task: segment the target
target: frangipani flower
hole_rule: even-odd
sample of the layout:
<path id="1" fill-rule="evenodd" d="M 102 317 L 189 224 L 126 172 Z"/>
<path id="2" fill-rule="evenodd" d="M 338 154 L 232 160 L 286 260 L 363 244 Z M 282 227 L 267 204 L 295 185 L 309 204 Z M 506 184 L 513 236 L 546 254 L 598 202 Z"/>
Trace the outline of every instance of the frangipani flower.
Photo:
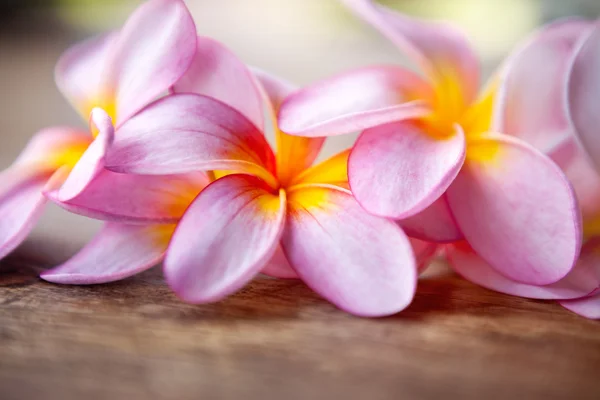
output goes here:
<path id="1" fill-rule="evenodd" d="M 490 289 L 517 296 L 539 299 L 559 300 L 567 308 L 588 318 L 600 318 L 600 214 L 600 177 L 577 142 L 565 105 L 565 83 L 570 72 L 569 65 L 575 50 L 590 31 L 592 24 L 583 21 L 567 20 L 550 24 L 535 35 L 517 52 L 508 60 L 502 72 L 500 82 L 499 97 L 507 100 L 497 102 L 497 124 L 503 131 L 528 142 L 554 159 L 562 168 L 572 184 L 578 198 L 583 220 L 584 243 L 580 257 L 574 269 L 564 278 L 555 283 L 543 286 L 520 283 L 501 275 L 471 249 L 467 243 L 449 244 L 444 247 L 452 268 L 465 278 Z"/>
<path id="2" fill-rule="evenodd" d="M 175 230 L 163 265 L 167 281 L 183 300 L 194 303 L 215 301 L 239 289 L 265 268 L 275 254 L 279 263 L 271 263 L 265 272 L 278 276 L 298 276 L 313 289 L 340 308 L 358 315 L 377 316 L 395 313 L 406 307 L 412 299 L 416 284 L 417 268 L 409 240 L 394 222 L 365 213 L 347 189 L 347 150 L 313 166 L 323 143 L 322 138 L 299 138 L 284 134 L 276 128 L 277 150 L 276 156 L 266 141 L 261 124 L 264 107 L 275 122 L 274 113 L 283 98 L 294 89 L 291 85 L 257 70 L 259 84 L 241 62 L 216 42 L 200 37 L 196 63 L 173 89 L 176 94 L 158 101 L 122 125 L 107 156 L 106 166 L 114 171 L 141 174 L 170 174 L 213 169 L 218 179 L 205 188 L 191 204 Z M 239 111 L 224 103 L 236 104 Z"/>
<path id="3" fill-rule="evenodd" d="M 349 157 L 349 181 L 352 191 L 361 205 L 371 213 L 398 219 L 410 217 L 408 231 L 429 240 L 448 242 L 464 237 L 481 257 L 507 278 L 530 284 L 548 284 L 560 280 L 572 269 L 580 249 L 580 229 L 578 208 L 570 184 L 559 168 L 546 156 L 519 138 L 501 133 L 495 124 L 494 103 L 498 102 L 496 79 L 492 80 L 478 97 L 479 69 L 476 57 L 464 37 L 446 25 L 417 20 L 393 12 L 368 0 L 344 0 L 346 4 L 401 48 L 423 70 L 423 78 L 399 67 L 390 66 L 361 68 L 310 86 L 285 99 L 279 114 L 279 126 L 287 133 L 307 137 L 341 134 L 364 129 Z M 543 71 L 529 70 L 532 82 Z M 513 99 L 506 97 L 500 100 L 509 104 Z"/>
<path id="4" fill-rule="evenodd" d="M 196 50 L 196 35 L 194 23 L 183 2 L 179 0 L 150 0 L 136 10 L 121 30 L 76 45 L 62 56 L 56 67 L 56 81 L 60 89 L 84 118 L 88 119 L 93 109 L 97 110 L 95 120 L 90 125 L 91 134 L 76 128 L 56 127 L 43 130 L 33 138 L 24 152 L 15 163 L 0 175 L 0 258 L 11 251 L 30 233 L 46 201 L 41 191 L 54 191 L 54 196 L 62 201 L 75 200 L 97 175 L 101 173 L 102 188 L 95 188 L 96 193 L 111 186 L 110 181 L 116 174 L 102 170 L 104 153 L 112 140 L 112 126 L 109 115 L 118 126 L 147 104 L 166 92 L 188 68 Z M 142 180 L 136 182 L 150 187 L 131 187 L 133 191 L 152 190 L 154 183 Z M 106 127 L 101 133 L 96 124 Z"/>

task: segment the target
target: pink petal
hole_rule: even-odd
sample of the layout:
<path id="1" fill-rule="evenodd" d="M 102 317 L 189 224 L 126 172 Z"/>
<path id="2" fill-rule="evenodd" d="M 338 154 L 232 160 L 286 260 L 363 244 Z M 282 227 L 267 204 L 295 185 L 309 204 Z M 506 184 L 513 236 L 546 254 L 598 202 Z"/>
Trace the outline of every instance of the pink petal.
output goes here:
<path id="1" fill-rule="evenodd" d="M 294 85 L 280 78 L 260 70 L 254 69 L 254 74 L 259 83 L 268 106 L 268 112 L 272 119 L 272 128 L 274 132 L 276 147 L 277 174 L 279 181 L 282 185 L 288 185 L 301 173 L 309 168 L 313 163 L 317 157 L 325 141 L 324 137 L 315 138 L 294 136 L 286 134 L 279 129 L 276 116 L 279 109 L 285 98 L 296 89 Z"/>
<path id="2" fill-rule="evenodd" d="M 425 209 L 443 194 L 461 168 L 465 155 L 465 139 L 462 130 L 457 126 L 454 133 L 445 138 L 434 137 L 422 130 L 421 126 L 413 122 L 399 122 L 381 126 L 364 131 L 358 139 L 350 155 L 348 165 L 350 186 L 357 199 L 366 210 L 374 214 L 397 219 L 407 218 Z"/>
<path id="3" fill-rule="evenodd" d="M 119 126 L 135 113 L 164 93 L 187 71 L 195 56 L 197 36 L 193 20 L 183 1 L 179 0 L 149 0 L 138 7 L 126 22 L 112 46 L 106 70 L 107 81 L 112 83 L 116 102 L 115 126 Z"/>
<path id="4" fill-rule="evenodd" d="M 57 201 L 65 202 L 74 198 L 81 194 L 97 175 L 103 170 L 105 157 L 108 148 L 112 143 L 114 139 L 114 130 L 111 119 L 105 111 L 98 108 L 92 110 L 90 121 L 90 125 L 95 127 L 98 132 L 98 135 L 83 154 L 65 181 L 56 194 Z"/>
<path id="5" fill-rule="evenodd" d="M 173 238 L 164 264 L 167 281 L 176 293 L 184 300 L 193 303 L 211 302 L 216 301 L 236 291 L 253 278 L 267 263 L 276 251 L 283 226 L 286 209 L 284 191 L 278 197 L 260 180 L 251 175 L 226 175 L 208 186 L 191 205 L 178 226 Z"/>
<path id="6" fill-rule="evenodd" d="M 268 275 L 272 277 L 283 279 L 297 279 L 298 275 L 295 271 L 290 265 L 280 245 L 278 247 L 275 253 L 264 268 L 261 271 L 261 273 Z"/>
<path id="7" fill-rule="evenodd" d="M 567 104 L 572 123 L 579 138 L 598 170 L 600 170 L 600 136 L 597 131 L 600 124 L 600 116 L 598 102 L 600 94 L 600 58 L 600 25 L 596 25 L 587 38 L 579 48 L 574 59 L 569 72 L 567 88 L 568 100 Z"/>
<path id="8" fill-rule="evenodd" d="M 456 224 L 448 206 L 446 196 L 444 194 L 423 211 L 409 218 L 397 221 L 407 234 L 413 237 L 432 242 L 443 243 L 451 242 L 459 240 L 463 238 L 462 233 Z"/>
<path id="9" fill-rule="evenodd" d="M 14 166 L 0 173 L 0 258 L 4 257 L 18 246 L 29 234 L 43 211 L 45 200 L 42 191 L 48 179 L 48 175 L 35 170 Z"/>
<path id="10" fill-rule="evenodd" d="M 262 101 L 252 74 L 246 65 L 234 54 L 219 42 L 207 37 L 199 37 L 197 43 L 197 51 L 193 62 L 185 74 L 176 84 L 173 88 L 174 92 L 183 93 L 194 93 L 212 97 L 238 110 L 260 129 L 263 129 L 263 118 Z"/>
<path id="11" fill-rule="evenodd" d="M 428 266 L 430 262 L 435 256 L 437 252 L 439 246 L 437 243 L 425 241 L 414 238 L 409 237 L 410 242 L 414 253 L 419 273 L 423 272 Z"/>
<path id="12" fill-rule="evenodd" d="M 413 118 L 428 114 L 430 110 L 424 101 L 416 98 L 427 97 L 422 93 L 427 93 L 428 87 L 419 77 L 408 71 L 398 67 L 382 66 L 357 69 L 316 83 L 293 94 L 284 101 L 279 112 L 279 128 L 289 134 L 312 137 L 338 135 L 358 131 L 390 122 Z"/>
<path id="13" fill-rule="evenodd" d="M 549 150 L 564 137 L 571 134 L 569 123 L 564 103 L 565 89 L 564 79 L 566 79 L 569 61 L 576 45 L 585 32 L 589 31 L 591 23 L 583 20 L 566 20 L 550 24 L 534 35 L 511 56 L 504 67 L 500 79 L 501 83 L 497 96 L 495 111 L 496 118 L 495 125 L 498 131 L 518 137 L 544 152 Z"/>
<path id="14" fill-rule="evenodd" d="M 561 301 L 560 304 L 565 308 L 579 315 L 589 319 L 600 319 L 600 293 L 590 296 L 579 299 L 573 300 Z"/>
<path id="15" fill-rule="evenodd" d="M 509 279 L 500 273 L 480 257 L 466 244 L 466 243 L 457 245 L 447 245 L 446 252 L 449 262 L 454 270 L 468 280 L 486 288 L 511 295 L 537 299 L 570 299 L 586 296 L 598 287 L 600 275 L 595 272 L 595 266 L 600 260 L 597 254 L 591 256 L 584 254 L 574 269 L 562 279 L 552 284 L 543 286 L 526 284 Z"/>
<path id="16" fill-rule="evenodd" d="M 83 118 L 87 118 L 95 104 L 104 93 L 106 84 L 105 68 L 110 49 L 119 33 L 114 32 L 84 41 L 72 47 L 61 56 L 55 68 L 55 78 L 57 85 L 63 94 L 78 111 Z"/>
<path id="17" fill-rule="evenodd" d="M 19 165 L 31 167 L 41 170 L 52 171 L 65 163 L 65 155 L 72 150 L 77 150 L 82 152 L 88 147 L 92 140 L 88 133 L 76 128 L 58 126 L 43 129 L 34 135 L 15 162 L 15 165 Z"/>
<path id="18" fill-rule="evenodd" d="M 347 190 L 324 185 L 303 188 L 290 192 L 288 201 L 289 211 L 282 241 L 283 248 L 289 261 L 303 281 L 318 293 L 341 309 L 360 316 L 381 316 L 393 314 L 405 308 L 412 300 L 416 285 L 416 263 L 409 240 L 397 225 L 390 221 L 365 213 Z"/>
<path id="19" fill-rule="evenodd" d="M 129 120 L 119 128 L 114 142 L 106 160 L 106 168 L 118 172 L 145 174 L 173 174 L 204 170 L 245 170 L 252 167 L 274 172 L 274 156 L 265 138 L 259 130 L 241 114 L 232 108 L 211 98 L 193 94 L 176 94 L 155 102 Z"/>
<path id="20" fill-rule="evenodd" d="M 501 274 L 519 282 L 534 285 L 543 285 L 556 282 L 564 277 L 574 265 L 580 250 L 581 232 L 579 209 L 570 184 L 559 168 L 548 158 L 524 142 L 506 135 L 491 135 L 472 140 L 468 143 L 467 160 L 447 193 L 450 209 L 466 239 L 477 253 Z"/>
<path id="21" fill-rule="evenodd" d="M 65 263 L 41 274 L 41 278 L 50 282 L 64 284 L 95 284 L 115 281 L 123 279 L 150 268 L 161 261 L 167 248 L 169 239 L 173 230 L 174 225 L 130 225 L 115 223 L 107 223 L 97 235 L 81 250 Z"/>
<path id="22" fill-rule="evenodd" d="M 463 104 L 468 104 L 475 99 L 479 88 L 479 65 L 477 57 L 464 34 L 448 24 L 421 20 L 403 15 L 376 4 L 370 0 L 341 0 L 349 7 L 397 46 L 419 66 L 423 69 L 435 84 L 442 86 L 450 82 L 458 84 L 463 95 Z"/>
<path id="23" fill-rule="evenodd" d="M 181 217 L 191 202 L 209 182 L 207 175 L 201 172 L 182 175 L 139 175 L 119 174 L 103 169 L 86 187 L 84 191 L 68 201 L 61 201 L 58 195 L 58 191 L 52 191 L 45 193 L 48 197 L 60 206 L 72 212 L 94 218 L 103 220 L 132 223 L 176 223 Z"/>

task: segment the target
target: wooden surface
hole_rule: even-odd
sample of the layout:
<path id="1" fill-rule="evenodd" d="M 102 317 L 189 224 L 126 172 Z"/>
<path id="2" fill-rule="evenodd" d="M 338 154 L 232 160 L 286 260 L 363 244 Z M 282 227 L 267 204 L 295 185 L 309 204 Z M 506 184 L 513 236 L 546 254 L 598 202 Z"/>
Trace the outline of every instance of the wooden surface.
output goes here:
<path id="1" fill-rule="evenodd" d="M 258 279 L 241 292 L 217 304 L 197 306 L 181 303 L 166 287 L 157 269 L 118 283 L 84 287 L 59 286 L 39 281 L 33 268 L 11 261 L 0 265 L 0 399 L 247 399 L 509 399 L 600 399 L 600 323 L 582 319 L 552 303 L 513 298 L 476 287 L 443 270 L 420 282 L 419 292 L 410 308 L 397 316 L 373 320 L 356 318 L 339 311 L 298 282 Z"/>

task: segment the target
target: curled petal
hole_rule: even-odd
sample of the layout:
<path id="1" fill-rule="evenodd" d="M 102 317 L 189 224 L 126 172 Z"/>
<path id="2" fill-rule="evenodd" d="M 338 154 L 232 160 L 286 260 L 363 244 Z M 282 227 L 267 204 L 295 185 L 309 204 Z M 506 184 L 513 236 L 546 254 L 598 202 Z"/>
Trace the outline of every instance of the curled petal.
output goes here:
<path id="1" fill-rule="evenodd" d="M 565 308 L 579 315 L 589 319 L 600 319 L 600 293 L 591 296 L 573 300 L 561 301 L 560 304 Z"/>
<path id="2" fill-rule="evenodd" d="M 75 197 L 65 201 L 61 201 L 57 191 L 46 192 L 46 196 L 62 207 L 75 213 L 102 220 L 141 224 L 154 223 L 176 223 L 181 217 L 191 202 L 209 182 L 207 175 L 201 172 L 182 175 L 141 175 L 119 174 L 103 169 L 86 187 L 86 189 Z"/>
<path id="3" fill-rule="evenodd" d="M 55 68 L 55 78 L 57 85 L 63 94 L 83 118 L 87 118 L 92 110 L 105 94 L 106 79 L 105 68 L 107 64 L 108 53 L 118 34 L 117 31 L 81 42 L 72 47 L 61 56 Z"/>
<path id="4" fill-rule="evenodd" d="M 418 238 L 427 241 L 442 243 L 457 241 L 463 238 L 462 233 L 456 224 L 455 220 L 450 211 L 445 194 L 443 195 L 423 211 L 411 217 L 398 221 L 399 225 L 403 228 L 406 233 L 412 237 Z"/>
<path id="5" fill-rule="evenodd" d="M 269 176 L 274 169 L 274 156 L 265 138 L 259 130 L 241 114 L 232 108 L 212 98 L 193 94 L 176 94 L 157 101 L 130 119 L 118 129 L 117 135 L 106 160 L 106 167 L 116 172 L 144 174 L 173 174 L 204 170 L 232 170 L 240 172 L 248 172 L 250 167 L 260 171 L 249 171 L 259 174 L 266 180 L 274 180 Z"/>
<path id="6" fill-rule="evenodd" d="M 64 284 L 95 284 L 115 281 L 129 277 L 152 267 L 161 261 L 167 248 L 171 236 L 175 225 L 130 225 L 115 223 L 107 223 L 97 235 L 81 250 L 65 263 L 41 274 L 41 278 L 50 282 Z"/>
<path id="7" fill-rule="evenodd" d="M 567 102 L 569 114 L 576 133 L 593 161 L 596 167 L 600 172 L 600 136 L 597 131 L 600 124 L 600 114 L 598 110 L 598 97 L 600 93 L 600 57 L 600 25 L 596 25 L 589 35 L 578 49 L 575 56 L 569 72 L 567 90 L 568 102 Z"/>
<path id="8" fill-rule="evenodd" d="M 281 190 L 279 196 L 272 193 L 270 188 L 262 181 L 252 176 L 235 174 L 226 176 L 214 182 L 201 192 L 185 214 L 174 235 L 164 264 L 167 281 L 176 293 L 184 300 L 193 303 L 216 301 L 236 291 L 253 278 L 267 263 L 275 253 L 283 227 L 286 208 L 285 192 Z"/>
<path id="9" fill-rule="evenodd" d="M 377 5 L 371 0 L 341 0 L 349 7 L 397 46 L 419 66 L 423 69 L 436 86 L 446 89 L 457 89 L 463 104 L 468 104 L 476 97 L 479 84 L 479 65 L 477 57 L 465 36 L 455 28 L 445 23 L 424 21 L 397 13 L 382 6 Z"/>
<path id="10" fill-rule="evenodd" d="M 228 49 L 220 43 L 210 38 L 204 37 L 198 37 L 196 54 L 190 67 L 173 88 L 174 92 L 181 93 L 195 93 L 212 97 L 236 109 L 244 115 L 260 129 L 263 129 L 263 121 L 262 100 L 252 74 L 243 62 Z"/>
<path id="11" fill-rule="evenodd" d="M 35 170 L 22 168 L 14 166 L 0 173 L 0 258 L 4 257 L 19 245 L 31 231 L 43 211 L 45 200 L 42 191 L 48 179 L 48 175 Z"/>
<path id="12" fill-rule="evenodd" d="M 56 194 L 57 201 L 66 202 L 80 195 L 92 181 L 104 168 L 105 156 L 107 151 L 114 139 L 114 130 L 111 119 L 105 111 L 98 108 L 92 110 L 90 121 L 90 125 L 99 132 L 97 136 L 85 151 L 78 162 L 74 165 L 73 169 L 66 179 Z"/>
<path id="13" fill-rule="evenodd" d="M 331 186 L 309 186 L 289 192 L 287 223 L 282 240 L 283 249 L 289 261 L 303 281 L 318 293 L 342 309 L 359 316 L 381 316 L 393 314 L 405 308 L 413 298 L 417 277 L 415 260 L 409 240 L 397 225 L 390 221 L 365 213 L 348 191 Z"/>
<path id="14" fill-rule="evenodd" d="M 568 64 L 574 49 L 582 36 L 590 29 L 591 23 L 583 20 L 572 19 L 553 23 L 545 27 L 536 34 L 508 59 L 501 73 L 500 84 L 494 113 L 497 119 L 494 126 L 498 131 L 518 137 L 544 152 L 548 151 L 562 138 L 571 134 L 565 104 L 565 88 L 564 81 L 567 76 Z"/>
<path id="15" fill-rule="evenodd" d="M 548 158 L 524 142 L 506 135 L 491 135 L 472 140 L 468 143 L 467 160 L 447 193 L 450 209 L 466 239 L 477 253 L 500 273 L 513 280 L 532 285 L 544 285 L 554 283 L 561 279 L 572 269 L 578 256 L 581 244 L 581 230 L 579 210 L 572 188 L 561 170 Z"/>
<path id="16" fill-rule="evenodd" d="M 600 262 L 599 254 L 586 254 L 582 253 L 582 257 L 574 269 L 564 278 L 550 285 L 533 285 L 521 283 L 508 278 L 501 274 L 472 250 L 467 243 L 446 246 L 446 254 L 453 269 L 467 280 L 489 289 L 516 296 L 538 299 L 571 299 L 586 296 L 597 288 L 600 283 L 600 275 L 596 273 L 594 266 Z"/>
<path id="17" fill-rule="evenodd" d="M 358 131 L 391 122 L 418 117 L 428 114 L 430 110 L 424 101 L 416 99 L 429 96 L 428 87 L 419 77 L 399 67 L 387 66 L 357 69 L 316 83 L 289 96 L 282 105 L 278 117 L 280 129 L 289 134 L 312 137 L 338 135 Z"/>
<path id="18" fill-rule="evenodd" d="M 462 130 L 457 126 L 452 134 L 446 137 L 435 137 L 426 132 L 420 124 L 413 122 L 400 122 L 385 125 L 364 131 L 358 139 L 350 155 L 348 166 L 349 172 L 349 183 L 356 198 L 367 211 L 377 215 L 398 219 L 407 218 L 425 209 L 445 192 L 462 166 L 465 155 L 465 139 Z"/>
<path id="19" fill-rule="evenodd" d="M 113 97 L 115 114 L 109 112 L 114 119 L 115 126 L 119 126 L 131 116 L 160 95 L 164 94 L 187 71 L 195 55 L 197 34 L 193 20 L 183 1 L 179 0 L 150 0 L 141 5 L 129 18 L 111 47 L 105 71 L 108 88 L 108 102 Z M 101 102 L 97 106 L 109 108 Z"/>

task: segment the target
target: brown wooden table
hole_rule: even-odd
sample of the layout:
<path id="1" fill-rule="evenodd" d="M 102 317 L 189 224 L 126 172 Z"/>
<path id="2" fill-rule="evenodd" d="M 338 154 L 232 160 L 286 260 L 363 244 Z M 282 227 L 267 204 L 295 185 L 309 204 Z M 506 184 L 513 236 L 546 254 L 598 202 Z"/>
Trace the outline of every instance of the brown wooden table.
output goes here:
<path id="1" fill-rule="evenodd" d="M 478 288 L 438 266 L 429 277 L 423 279 L 414 302 L 404 313 L 384 319 L 363 319 L 350 316 L 316 296 L 300 282 L 260 278 L 239 293 L 217 304 L 195 306 L 181 303 L 164 284 L 159 268 L 124 281 L 107 285 L 70 287 L 46 283 L 36 278 L 36 269 L 16 260 L 0 263 L 0 399 L 245 399 L 548 399 L 600 399 L 600 323 L 579 318 L 553 303 L 514 298 Z"/>

